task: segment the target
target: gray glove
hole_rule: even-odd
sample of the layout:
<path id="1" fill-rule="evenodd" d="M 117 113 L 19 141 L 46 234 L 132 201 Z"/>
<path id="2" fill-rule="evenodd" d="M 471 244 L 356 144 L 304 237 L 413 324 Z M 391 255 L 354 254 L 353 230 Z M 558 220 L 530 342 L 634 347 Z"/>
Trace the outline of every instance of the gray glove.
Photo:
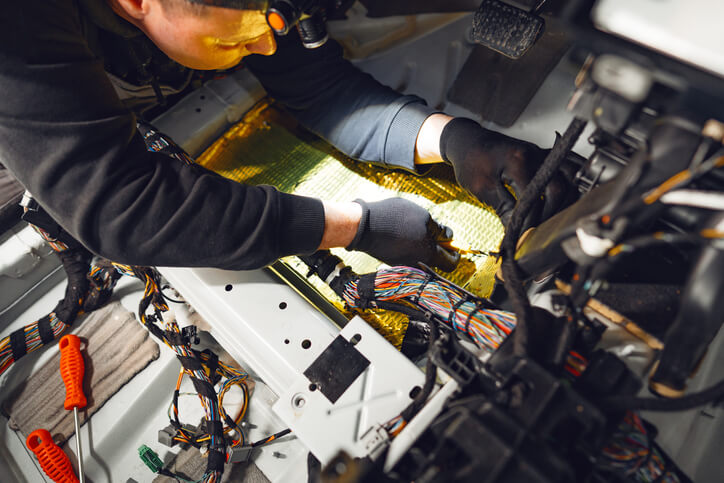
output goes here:
<path id="1" fill-rule="evenodd" d="M 354 201 L 362 206 L 363 213 L 357 233 L 347 249 L 362 251 L 390 265 L 403 265 L 414 266 L 419 262 L 451 272 L 460 260 L 460 253 L 445 249 L 439 244 L 452 241 L 452 229 L 437 223 L 426 210 L 412 202 L 399 198 L 392 198 L 381 201 L 368 203 L 361 200 Z"/>

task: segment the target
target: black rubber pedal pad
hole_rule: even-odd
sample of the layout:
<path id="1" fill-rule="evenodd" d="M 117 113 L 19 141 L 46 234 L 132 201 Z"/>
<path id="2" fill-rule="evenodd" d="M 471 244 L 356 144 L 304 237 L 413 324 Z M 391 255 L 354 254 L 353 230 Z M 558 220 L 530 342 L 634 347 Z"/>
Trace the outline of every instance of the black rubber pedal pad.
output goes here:
<path id="1" fill-rule="evenodd" d="M 484 0 L 476 12 L 473 21 L 472 41 L 484 45 L 512 59 L 517 59 L 524 55 L 540 36 L 544 30 L 545 22 L 541 17 L 512 6 L 497 0 Z"/>

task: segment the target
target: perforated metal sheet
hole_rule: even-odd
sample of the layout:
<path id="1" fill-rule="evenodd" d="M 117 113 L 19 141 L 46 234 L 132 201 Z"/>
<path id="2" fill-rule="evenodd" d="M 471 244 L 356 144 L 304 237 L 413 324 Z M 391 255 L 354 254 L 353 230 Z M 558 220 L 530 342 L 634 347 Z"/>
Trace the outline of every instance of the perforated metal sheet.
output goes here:
<path id="1" fill-rule="evenodd" d="M 448 167 L 436 166 L 424 177 L 351 160 L 315 136 L 297 127 L 291 118 L 267 100 L 263 100 L 248 113 L 241 122 L 231 128 L 197 159 L 200 164 L 228 178 L 250 184 L 270 184 L 285 192 L 316 197 L 333 201 L 348 201 L 360 198 L 371 201 L 397 196 L 411 200 L 430 211 L 434 218 L 452 228 L 457 242 L 484 251 L 497 250 L 503 235 L 503 228 L 493 211 L 479 202 L 457 186 Z M 493 277 L 499 262 L 489 256 L 465 256 L 454 272 L 442 275 L 479 296 L 489 296 L 493 288 Z M 399 347 L 407 326 L 406 318 L 398 314 L 380 311 L 361 314 L 365 319 L 391 342 Z M 358 273 L 368 273 L 376 270 L 380 262 L 362 253 L 333 248 L 334 253 Z M 315 278 L 309 282 L 344 313 L 343 303 L 325 284 Z M 308 268 L 293 256 L 283 260 L 303 276 Z"/>

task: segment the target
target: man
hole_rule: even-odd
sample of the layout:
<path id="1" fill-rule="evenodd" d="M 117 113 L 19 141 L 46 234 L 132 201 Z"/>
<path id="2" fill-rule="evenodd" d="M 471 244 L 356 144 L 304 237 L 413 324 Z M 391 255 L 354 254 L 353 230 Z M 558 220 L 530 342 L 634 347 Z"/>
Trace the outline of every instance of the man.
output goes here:
<path id="1" fill-rule="evenodd" d="M 279 49 L 257 0 L 28 0 L 4 5 L 0 19 L 0 163 L 4 164 L 61 226 L 93 252 L 119 262 L 140 265 L 209 266 L 230 269 L 249 269 L 265 265 L 279 257 L 338 246 L 364 251 L 390 264 L 409 264 L 422 261 L 451 270 L 455 257 L 437 244 L 451 234 L 432 220 L 425 210 L 402 199 L 333 203 L 281 193 L 270 187 L 247 186 L 224 179 L 198 166 L 184 166 L 159 153 L 148 152 L 136 130 L 135 115 L 119 100 L 119 85 L 112 85 L 104 69 L 112 66 L 117 53 L 136 60 L 135 70 L 162 96 L 151 62 L 140 58 L 139 49 L 123 46 L 147 39 L 174 61 L 194 69 L 224 69 L 235 65 L 243 58 L 271 95 L 281 101 L 302 123 L 354 158 L 414 170 L 427 163 L 451 162 L 461 184 L 505 214 L 514 202 L 504 183 L 519 191 L 530 178 L 529 160 L 541 157 L 539 148 L 493 133 L 466 119 L 454 119 L 428 108 L 421 99 L 396 93 L 357 70 L 342 58 L 340 46 L 332 42 L 314 51 L 303 49 L 293 34 L 279 41 Z"/>

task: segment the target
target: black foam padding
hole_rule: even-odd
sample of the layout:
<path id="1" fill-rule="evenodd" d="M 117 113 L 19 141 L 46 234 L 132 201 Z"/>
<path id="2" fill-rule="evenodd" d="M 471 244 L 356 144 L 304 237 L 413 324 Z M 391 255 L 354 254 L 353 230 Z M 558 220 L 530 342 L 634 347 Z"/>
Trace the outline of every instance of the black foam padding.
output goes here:
<path id="1" fill-rule="evenodd" d="M 571 45 L 564 32 L 549 22 L 548 28 L 542 36 L 524 56 L 517 60 L 511 59 L 484 46 L 475 46 L 448 93 L 448 99 L 452 102 L 482 116 L 482 118 L 502 126 L 511 126 L 521 114 L 550 72 L 557 64 Z"/>
<path id="2" fill-rule="evenodd" d="M 681 287 L 676 285 L 639 283 L 609 283 L 596 294 L 596 299 L 630 319 L 640 326 L 649 333 L 663 339 L 667 329 L 674 319 L 679 310 L 681 301 Z"/>
<path id="3" fill-rule="evenodd" d="M 332 342 L 308 368 L 304 371 L 304 375 L 308 378 L 310 382 L 316 384 L 321 393 L 333 404 L 337 401 L 342 394 L 351 386 L 358 377 L 370 364 L 369 360 L 355 348 L 353 344 L 340 335 L 335 338 Z"/>
<path id="4" fill-rule="evenodd" d="M 544 22 L 541 17 L 511 6 L 497 0 L 484 0 L 475 14 L 473 22 L 472 40 L 513 59 L 517 59 L 524 55 L 533 45 L 543 32 Z"/>
<path id="5" fill-rule="evenodd" d="M 480 4 L 480 0 L 397 0 L 393 1 L 387 0 L 361 0 L 360 2 L 367 10 L 367 17 L 382 17 L 398 15 L 408 15 L 424 13 L 449 12 L 458 12 L 475 11 Z"/>

